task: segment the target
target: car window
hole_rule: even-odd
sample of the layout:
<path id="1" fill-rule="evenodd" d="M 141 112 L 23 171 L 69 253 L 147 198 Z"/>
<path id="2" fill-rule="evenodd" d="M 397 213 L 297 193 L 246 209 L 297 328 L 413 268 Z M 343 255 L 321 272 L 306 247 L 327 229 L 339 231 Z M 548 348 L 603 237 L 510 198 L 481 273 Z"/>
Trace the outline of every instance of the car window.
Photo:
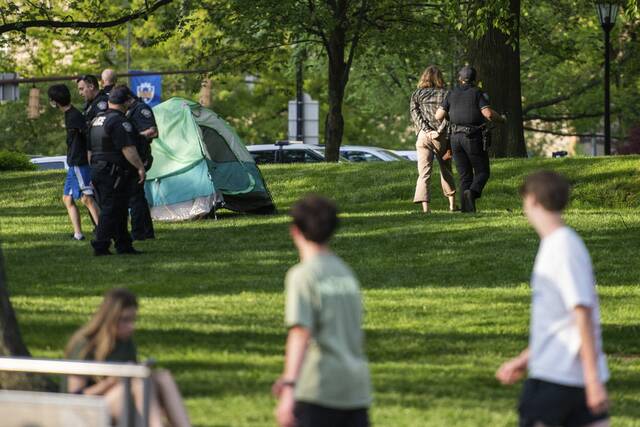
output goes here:
<path id="1" fill-rule="evenodd" d="M 282 163 L 313 163 L 322 161 L 322 159 L 319 155 L 312 151 L 304 150 L 283 150 L 282 155 L 283 153 Z"/>
<path id="2" fill-rule="evenodd" d="M 341 151 L 341 155 L 348 159 L 349 161 L 356 162 L 383 161 L 380 158 L 370 153 L 362 151 L 351 150 L 347 151 Z"/>
<path id="3" fill-rule="evenodd" d="M 250 152 L 256 163 L 257 164 L 261 164 L 274 163 L 275 161 L 275 152 L 272 150 L 267 150 L 263 151 L 260 151 Z"/>
<path id="4" fill-rule="evenodd" d="M 62 161 L 51 161 L 53 162 L 48 162 L 36 163 L 38 170 L 50 170 L 61 169 L 65 169 L 65 163 Z"/>
<path id="5" fill-rule="evenodd" d="M 390 150 L 383 149 L 382 151 L 389 156 L 395 159 L 400 160 L 406 160 L 406 158 Z"/>

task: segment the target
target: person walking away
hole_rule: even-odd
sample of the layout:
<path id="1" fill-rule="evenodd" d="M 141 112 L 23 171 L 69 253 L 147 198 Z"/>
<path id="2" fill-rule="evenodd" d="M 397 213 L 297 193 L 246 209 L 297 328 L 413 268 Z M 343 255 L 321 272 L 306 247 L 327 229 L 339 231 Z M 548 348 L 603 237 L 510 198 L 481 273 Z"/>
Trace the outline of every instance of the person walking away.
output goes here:
<path id="1" fill-rule="evenodd" d="M 436 113 L 436 119 L 441 120 L 448 117 L 450 121 L 451 131 L 451 144 L 454 160 L 460 179 L 460 184 L 462 212 L 476 212 L 476 200 L 481 197 L 482 192 L 490 177 L 490 165 L 487 148 L 483 143 L 483 131 L 486 121 L 505 121 L 506 119 L 490 107 L 488 96 L 475 86 L 476 76 L 476 70 L 469 66 L 464 66 L 459 72 L 458 77 L 459 85 L 449 93 Z"/>
<path id="2" fill-rule="evenodd" d="M 126 114 L 127 118 L 133 126 L 137 143 L 136 148 L 147 172 L 152 166 L 153 158 L 151 152 L 151 144 L 158 135 L 157 125 L 155 119 L 152 109 L 131 93 L 126 105 L 128 109 Z M 154 239 L 155 235 L 148 202 L 145 196 L 144 182 L 141 184 L 132 179 L 129 200 L 129 205 L 131 221 L 131 234 L 133 240 L 139 240 Z"/>
<path id="3" fill-rule="evenodd" d="M 102 92 L 108 97 L 112 88 L 116 85 L 117 77 L 115 71 L 111 69 L 107 68 L 101 74 L 101 78 L 103 87 L 102 88 Z"/>
<path id="4" fill-rule="evenodd" d="M 146 171 L 136 149 L 136 142 L 133 127 L 125 117 L 125 103 L 129 97 L 129 89 L 125 86 L 115 86 L 109 97 L 109 109 L 103 114 L 98 115 L 92 122 L 90 129 L 90 148 L 91 176 L 98 198 L 101 211 L 95 238 L 91 243 L 94 249 L 94 256 L 111 255 L 109 248 L 113 239 L 118 254 L 137 254 L 141 253 L 133 248 L 130 234 L 127 229 L 127 212 L 130 181 L 135 179 L 140 184 L 144 183 Z"/>
<path id="5" fill-rule="evenodd" d="M 286 276 L 286 324 L 289 329 L 286 344 L 284 369 L 282 375 L 273 385 L 272 392 L 279 400 L 275 413 L 278 424 L 283 427 L 365 427 L 369 425 L 368 408 L 371 403 L 371 389 L 369 369 L 364 351 L 364 335 L 362 327 L 363 306 L 358 281 L 352 270 L 329 249 L 329 241 L 338 225 L 337 210 L 334 203 L 320 196 L 309 196 L 295 203 L 291 210 L 292 221 L 290 233 L 300 257 L 300 263 L 290 269 Z"/>
<path id="6" fill-rule="evenodd" d="M 115 288 L 107 292 L 100 306 L 86 325 L 75 332 L 66 346 L 65 355 L 66 359 L 105 362 L 138 363 L 137 349 L 133 339 L 138 307 L 137 297 L 128 290 Z M 172 427 L 187 427 L 191 425 L 179 390 L 170 372 L 165 370 L 152 373 L 152 384 L 149 402 L 149 427 L 163 427 L 162 412 L 166 415 Z M 120 378 L 113 377 L 99 378 L 72 375 L 68 377 L 63 388 L 70 393 L 97 396 L 104 396 L 112 418 L 117 422 L 122 414 L 125 389 Z M 138 418 L 143 410 L 144 400 L 142 379 L 132 379 L 131 390 Z"/>
<path id="7" fill-rule="evenodd" d="M 569 200 L 569 183 L 556 172 L 542 171 L 528 176 L 520 190 L 526 217 L 541 239 L 531 278 L 532 298 L 529 346 L 516 357 L 502 364 L 495 376 L 504 385 L 516 383 L 528 371 L 528 378 L 524 385 L 519 406 L 520 426 L 608 427 L 608 400 L 605 384 L 609 377 L 601 336 L 599 303 L 591 261 L 588 251 L 579 235 L 563 222 L 562 213 Z"/>
<path id="8" fill-rule="evenodd" d="M 447 133 L 447 120 L 440 121 L 435 118 L 435 113 L 444 100 L 447 92 L 441 70 L 435 66 L 431 65 L 425 69 L 417 86 L 417 90 L 412 94 L 410 102 L 410 112 L 418 138 L 416 143 L 418 176 L 414 198 L 414 203 L 422 203 L 423 212 L 429 213 L 431 200 L 430 183 L 434 157 L 438 160 L 440 167 L 440 178 L 443 194 L 449 199 L 449 211 L 456 211 L 455 198 L 455 181 L 452 170 L 450 145 Z"/>
<path id="9" fill-rule="evenodd" d="M 97 78 L 92 75 L 83 75 L 76 80 L 79 93 L 85 100 L 85 105 L 83 111 L 87 124 L 90 124 L 99 112 L 105 112 L 108 108 L 108 96 L 103 91 L 99 89 L 99 84 Z"/>
<path id="10" fill-rule="evenodd" d="M 80 199 L 87 208 L 94 224 L 98 224 L 99 214 L 99 209 L 93 197 L 93 190 L 91 185 L 90 168 L 88 163 L 87 144 L 87 127 L 83 115 L 71 103 L 71 95 L 67 86 L 63 84 L 49 86 L 48 95 L 51 106 L 58 109 L 64 113 L 66 136 L 68 169 L 63 191 L 63 202 L 66 208 L 74 231 L 73 240 L 84 240 L 85 238 L 82 232 L 80 214 L 75 202 Z"/>

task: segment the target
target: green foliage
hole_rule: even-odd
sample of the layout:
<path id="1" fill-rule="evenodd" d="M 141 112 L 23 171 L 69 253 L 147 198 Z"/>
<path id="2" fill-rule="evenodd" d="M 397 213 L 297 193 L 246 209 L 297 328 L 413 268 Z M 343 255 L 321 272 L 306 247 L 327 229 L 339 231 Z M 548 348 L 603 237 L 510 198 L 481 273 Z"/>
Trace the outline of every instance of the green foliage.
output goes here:
<path id="1" fill-rule="evenodd" d="M 0 171 L 28 171 L 37 169 L 34 165 L 30 162 L 28 157 L 21 153 L 5 151 L 0 151 Z"/>
<path id="2" fill-rule="evenodd" d="M 221 219 L 180 223 L 156 223 L 158 240 L 135 243 L 147 253 L 134 259 L 120 256 L 93 259 L 88 242 L 71 242 L 69 222 L 58 195 L 65 175 L 61 172 L 4 173 L 0 175 L 0 227 L 10 291 L 25 341 L 35 357 L 62 357 L 65 341 L 96 309 L 105 290 L 119 285 L 138 293 L 141 302 L 136 339 L 141 359 L 152 357 L 173 372 L 184 396 L 194 425 L 205 427 L 228 426 L 273 426 L 274 401 L 268 390 L 282 370 L 285 337 L 283 283 L 286 270 L 298 260 L 289 236 L 287 210 L 297 198 L 313 190 L 336 198 L 341 211 L 341 226 L 333 243 L 335 251 L 351 265 L 359 277 L 364 293 L 367 352 L 373 376 L 375 398 L 371 413 L 372 423 L 380 427 L 509 426 L 516 424 L 515 407 L 521 387 L 501 387 L 493 377 L 499 363 L 526 347 L 530 304 L 529 278 L 539 240 L 522 215 L 517 189 L 524 175 L 539 168 L 558 169 L 574 183 L 573 201 L 565 219 L 583 236 L 594 263 L 601 305 L 603 340 L 613 378 L 607 386 L 614 406 L 612 423 L 622 427 L 635 427 L 640 416 L 637 307 L 640 303 L 640 265 L 634 258 L 640 249 L 640 226 L 637 165 L 640 157 L 603 159 L 508 160 L 493 162 L 492 178 L 475 215 L 449 214 L 445 198 L 434 194 L 434 213 L 426 218 L 411 202 L 416 173 L 414 163 L 314 165 L 277 165 L 261 168 L 282 215 L 263 217 L 221 214 Z M 92 227 L 83 209 L 84 229 Z M 77 268 L 89 262 L 91 268 Z"/>

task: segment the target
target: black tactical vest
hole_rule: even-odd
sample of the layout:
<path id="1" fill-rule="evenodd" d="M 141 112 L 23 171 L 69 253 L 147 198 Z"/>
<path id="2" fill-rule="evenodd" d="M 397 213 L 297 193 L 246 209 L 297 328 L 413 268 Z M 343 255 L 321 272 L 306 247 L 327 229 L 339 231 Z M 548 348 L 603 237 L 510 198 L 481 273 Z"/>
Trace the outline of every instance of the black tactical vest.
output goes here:
<path id="1" fill-rule="evenodd" d="M 472 86 L 464 85 L 455 88 L 450 92 L 448 97 L 449 103 L 449 117 L 452 124 L 468 126 L 481 126 L 485 121 L 478 104 L 478 97 L 480 90 Z"/>
<path id="2" fill-rule="evenodd" d="M 92 120 L 89 131 L 90 137 L 91 162 L 104 161 L 117 164 L 122 164 L 125 159 L 121 152 L 115 148 L 112 137 L 107 132 L 105 128 L 105 123 L 115 117 L 112 116 L 119 114 L 116 112 L 108 112 L 104 113 L 101 113 Z"/>

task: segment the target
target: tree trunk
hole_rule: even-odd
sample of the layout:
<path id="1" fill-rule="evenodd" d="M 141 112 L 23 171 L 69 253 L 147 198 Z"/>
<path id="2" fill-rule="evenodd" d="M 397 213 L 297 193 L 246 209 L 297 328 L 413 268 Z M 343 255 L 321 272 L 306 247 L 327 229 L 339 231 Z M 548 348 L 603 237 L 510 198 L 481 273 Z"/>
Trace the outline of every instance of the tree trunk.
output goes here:
<path id="1" fill-rule="evenodd" d="M 10 301 L 2 251 L 0 247 L 0 356 L 12 356 L 29 357 L 31 356 L 27 348 L 22 339 L 13 307 Z M 58 387 L 51 379 L 39 375 L 5 372 L 0 372 L 0 389 L 38 390 L 57 391 Z"/>
<path id="2" fill-rule="evenodd" d="M 27 348 L 22 339 L 15 314 L 9 296 L 4 265 L 4 260 L 1 248 L 0 250 L 0 354 L 7 355 L 29 357 L 31 356 Z"/>
<path id="3" fill-rule="evenodd" d="M 526 157 L 527 153 L 523 130 L 520 70 L 519 26 L 520 8 L 520 0 L 510 0 L 510 9 L 513 19 L 511 27 L 513 31 L 512 46 L 508 35 L 490 25 L 485 35 L 479 39 L 471 42 L 468 55 L 470 64 L 477 69 L 479 81 L 481 81 L 483 90 L 488 93 L 491 105 L 495 110 L 508 116 L 507 123 L 496 126 L 492 135 L 491 155 L 495 157 Z"/>
<path id="4" fill-rule="evenodd" d="M 330 33 L 327 46 L 328 62 L 328 96 L 329 110 L 326 117 L 325 126 L 325 160 L 328 162 L 337 162 L 339 159 L 339 149 L 341 144 L 344 131 L 344 120 L 342 111 L 345 89 L 348 77 L 348 66 L 345 61 L 346 39 L 346 33 L 344 29 L 341 25 L 336 25 L 332 32 Z"/>

